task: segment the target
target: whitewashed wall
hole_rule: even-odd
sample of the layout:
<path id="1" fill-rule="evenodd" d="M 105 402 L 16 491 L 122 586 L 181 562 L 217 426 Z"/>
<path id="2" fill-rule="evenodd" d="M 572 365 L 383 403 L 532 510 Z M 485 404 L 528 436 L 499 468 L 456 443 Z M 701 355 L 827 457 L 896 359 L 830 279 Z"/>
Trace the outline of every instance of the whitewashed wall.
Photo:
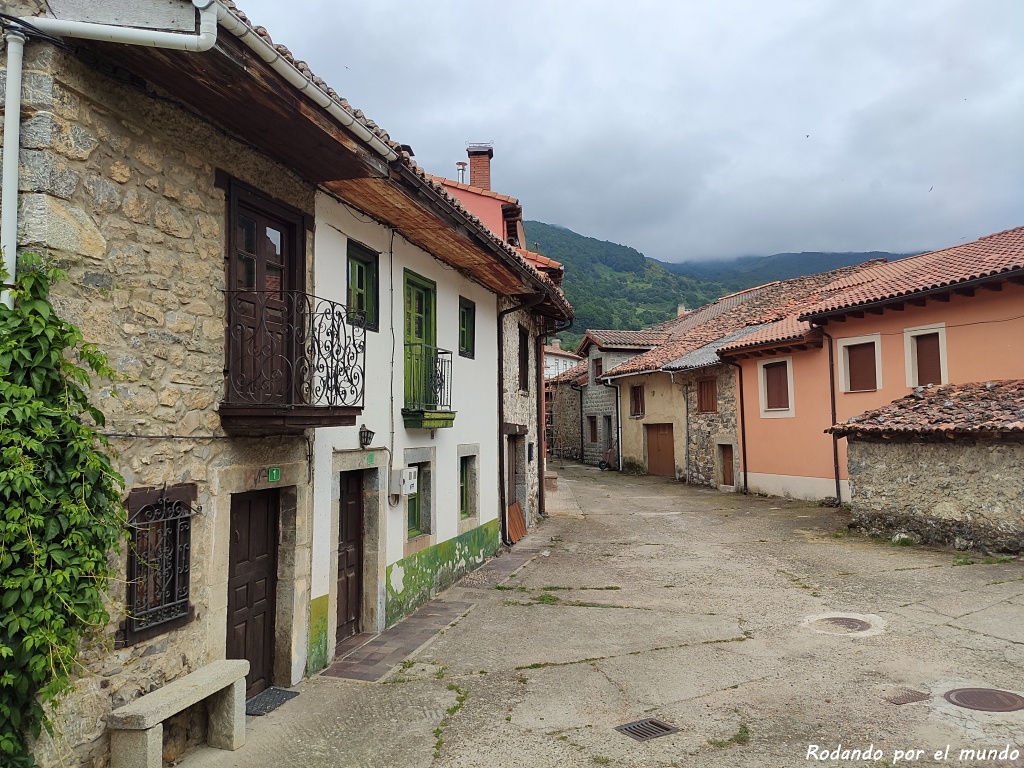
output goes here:
<path id="1" fill-rule="evenodd" d="M 394 468 L 403 467 L 406 448 L 434 448 L 435 461 L 432 477 L 432 544 L 448 540 L 459 534 L 458 481 L 458 444 L 479 444 L 479 522 L 483 524 L 498 517 L 498 359 L 496 347 L 497 299 L 493 293 L 455 271 L 361 212 L 321 193 L 316 199 L 316 254 L 315 295 L 342 303 L 346 301 L 347 271 L 347 244 L 349 237 L 379 253 L 379 330 L 367 332 L 365 409 L 359 420 L 376 433 L 373 442 L 376 467 L 387 462 L 382 446 L 392 449 Z M 403 363 L 404 269 L 409 269 L 437 284 L 437 345 L 453 351 L 452 409 L 458 412 L 452 428 L 434 430 L 405 430 L 401 414 L 404 396 Z M 332 483 L 337 482 L 333 468 L 337 452 L 359 452 L 357 426 L 319 429 L 315 432 L 314 507 L 311 596 L 315 598 L 330 593 L 332 554 L 336 549 L 335 515 L 332 509 Z M 386 491 L 379 495 L 381 509 L 364 511 L 367 518 L 377 514 L 383 523 L 380 535 L 387 566 L 403 558 L 407 532 L 406 505 L 388 506 Z M 458 302 L 461 295 L 476 303 L 476 348 L 473 360 L 458 355 Z M 383 585 L 379 585 L 378 599 L 383 601 Z"/>

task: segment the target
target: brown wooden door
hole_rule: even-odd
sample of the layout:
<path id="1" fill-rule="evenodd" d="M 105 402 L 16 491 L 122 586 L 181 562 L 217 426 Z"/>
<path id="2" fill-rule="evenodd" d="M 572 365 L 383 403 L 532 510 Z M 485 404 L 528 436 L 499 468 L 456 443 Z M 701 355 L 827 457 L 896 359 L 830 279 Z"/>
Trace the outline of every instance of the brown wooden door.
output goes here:
<path id="1" fill-rule="evenodd" d="M 362 471 L 353 471 L 340 474 L 340 501 L 338 545 L 337 608 L 337 621 L 336 644 L 358 632 L 361 607 L 362 571 L 362 534 L 363 504 Z"/>
<path id="2" fill-rule="evenodd" d="M 675 477 L 673 433 L 671 424 L 646 424 L 648 451 L 648 474 L 667 477 Z"/>
<path id="3" fill-rule="evenodd" d="M 233 494 L 231 504 L 228 599 L 227 659 L 247 659 L 250 663 L 250 672 L 246 679 L 246 697 L 250 697 L 272 686 L 274 654 L 277 534 L 278 528 L 278 494 L 276 490 Z"/>
<path id="4" fill-rule="evenodd" d="M 722 485 L 727 486 L 732 486 L 735 484 L 734 479 L 734 453 L 732 444 L 720 444 Z"/>
<path id="5" fill-rule="evenodd" d="M 229 280 L 232 293 L 231 324 L 232 386 L 243 400 L 260 403 L 287 402 L 293 382 L 291 338 L 289 327 L 293 320 L 295 297 L 289 291 L 292 287 L 290 277 L 293 262 L 291 229 L 288 224 L 239 203 L 236 217 Z"/>

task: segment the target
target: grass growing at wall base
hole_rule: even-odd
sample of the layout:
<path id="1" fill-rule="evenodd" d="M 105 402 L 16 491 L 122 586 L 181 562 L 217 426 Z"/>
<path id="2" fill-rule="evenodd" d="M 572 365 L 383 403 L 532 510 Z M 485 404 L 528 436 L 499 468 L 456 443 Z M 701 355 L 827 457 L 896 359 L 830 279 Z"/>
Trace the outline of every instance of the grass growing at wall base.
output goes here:
<path id="1" fill-rule="evenodd" d="M 428 548 L 388 566 L 386 570 L 386 596 L 385 615 L 386 625 L 390 626 L 470 571 L 475 569 L 496 552 L 499 545 L 499 521 L 495 519 L 454 538 Z"/>
<path id="2" fill-rule="evenodd" d="M 312 674 L 325 668 L 330 661 L 328 635 L 328 617 L 329 595 L 323 595 L 312 600 L 310 604 L 310 641 L 308 661 L 308 673 Z"/>

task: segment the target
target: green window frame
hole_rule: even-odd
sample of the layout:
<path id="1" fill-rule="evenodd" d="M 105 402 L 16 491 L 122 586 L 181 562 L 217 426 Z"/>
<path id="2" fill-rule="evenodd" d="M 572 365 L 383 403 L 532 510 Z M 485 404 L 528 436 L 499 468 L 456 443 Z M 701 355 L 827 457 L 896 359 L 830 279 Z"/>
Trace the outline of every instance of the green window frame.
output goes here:
<path id="1" fill-rule="evenodd" d="M 422 534 L 422 512 L 420 494 L 418 489 L 417 492 L 408 495 L 407 500 L 408 528 L 409 539 Z"/>
<path id="2" fill-rule="evenodd" d="M 472 516 L 470 508 L 470 473 L 472 457 L 468 456 L 460 457 L 459 479 L 460 516 L 463 520 Z"/>
<path id="3" fill-rule="evenodd" d="M 347 251 L 348 275 L 347 306 L 350 311 L 363 313 L 365 317 L 365 326 L 367 330 L 378 331 L 379 327 L 378 266 L 378 254 L 355 241 L 349 240 Z"/>
<path id="4" fill-rule="evenodd" d="M 471 359 L 475 357 L 475 303 L 470 300 L 460 296 L 459 301 L 459 355 Z"/>

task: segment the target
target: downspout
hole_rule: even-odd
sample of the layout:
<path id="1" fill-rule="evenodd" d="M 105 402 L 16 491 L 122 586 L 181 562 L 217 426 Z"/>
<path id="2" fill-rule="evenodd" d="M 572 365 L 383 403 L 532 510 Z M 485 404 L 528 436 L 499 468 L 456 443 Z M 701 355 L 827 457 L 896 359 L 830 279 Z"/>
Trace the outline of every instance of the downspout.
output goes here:
<path id="1" fill-rule="evenodd" d="M 502 543 L 511 547 L 507 529 L 506 455 L 505 448 L 506 436 L 502 431 L 505 421 L 504 394 L 505 388 L 504 371 L 504 344 L 503 321 L 505 316 L 513 312 L 539 305 L 546 297 L 545 293 L 526 294 L 521 304 L 499 311 L 497 316 L 498 366 L 498 388 L 499 440 L 498 444 L 499 452 L 499 497 L 500 507 L 499 514 L 500 534 Z"/>
<path id="2" fill-rule="evenodd" d="M 17 257 L 18 196 L 19 178 L 20 128 L 23 55 L 26 36 L 19 30 L 7 29 L 4 35 L 7 45 L 7 72 L 5 102 L 3 153 L 4 160 L 0 188 L 0 244 L 6 281 L 13 285 L 16 273 Z M 4 285 L 0 285 L 4 304 L 9 308 L 13 308 L 13 297 Z"/>
<path id="3" fill-rule="evenodd" d="M 835 389 L 835 374 L 833 338 L 822 326 L 816 326 L 828 340 L 829 374 L 831 418 L 830 426 L 837 423 L 837 413 Z M 839 456 L 838 447 L 838 435 L 831 434 L 832 442 L 835 486 L 837 506 L 842 504 Z"/>
<path id="4" fill-rule="evenodd" d="M 745 408 L 743 378 L 743 371 L 742 366 L 731 360 L 723 358 L 724 362 L 736 368 L 738 372 L 739 404 L 739 415 L 741 444 L 741 458 L 743 474 L 743 494 L 749 494 L 748 487 L 747 442 L 745 428 Z"/>
<path id="5" fill-rule="evenodd" d="M 615 413 L 617 452 L 617 471 L 622 471 L 622 453 L 621 430 L 621 403 L 620 398 L 621 392 L 619 384 L 610 384 L 606 381 L 602 381 L 603 386 L 615 389 L 616 393 Z"/>

